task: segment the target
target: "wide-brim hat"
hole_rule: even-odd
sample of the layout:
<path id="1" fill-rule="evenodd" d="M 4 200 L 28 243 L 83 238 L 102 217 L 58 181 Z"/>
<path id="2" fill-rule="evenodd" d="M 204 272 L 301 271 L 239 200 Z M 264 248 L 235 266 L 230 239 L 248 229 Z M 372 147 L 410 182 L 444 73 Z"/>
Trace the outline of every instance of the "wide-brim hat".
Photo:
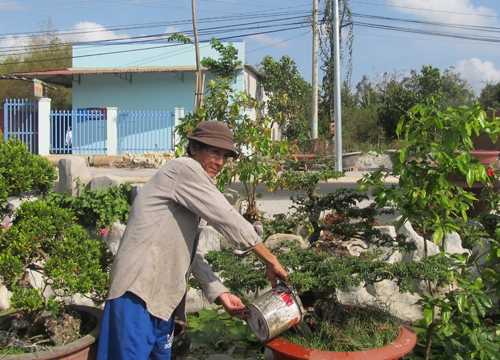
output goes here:
<path id="1" fill-rule="evenodd" d="M 204 144 L 228 150 L 231 152 L 231 157 L 236 158 L 238 157 L 238 153 L 234 145 L 234 139 L 233 134 L 229 128 L 223 123 L 219 121 L 204 121 L 198 125 L 190 136 L 186 137 L 191 140 L 195 140 Z"/>

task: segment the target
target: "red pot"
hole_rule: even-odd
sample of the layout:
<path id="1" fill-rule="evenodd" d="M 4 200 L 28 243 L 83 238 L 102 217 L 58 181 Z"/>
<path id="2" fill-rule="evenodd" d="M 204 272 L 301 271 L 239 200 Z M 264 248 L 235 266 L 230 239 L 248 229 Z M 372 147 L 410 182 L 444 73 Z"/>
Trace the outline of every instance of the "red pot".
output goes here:
<path id="1" fill-rule="evenodd" d="M 416 335 L 411 328 L 401 325 L 397 338 L 391 343 L 380 348 L 363 351 L 353 352 L 335 352 L 321 351 L 302 347 L 291 343 L 279 337 L 265 344 L 273 353 L 274 360 L 293 360 L 308 359 L 337 360 L 347 359 L 350 360 L 396 360 L 409 353 L 415 347 L 417 340 Z"/>
<path id="2" fill-rule="evenodd" d="M 87 312 L 97 317 L 98 323 L 94 330 L 85 336 L 75 341 L 63 346 L 55 347 L 51 350 L 48 350 L 36 353 L 30 353 L 15 355 L 8 355 L 0 356 L 1 360 L 31 360 L 35 359 L 52 360 L 94 360 L 97 356 L 97 340 L 100 333 L 100 325 L 103 311 L 97 308 L 86 306 L 81 306 L 75 305 L 74 308 Z"/>
<path id="3" fill-rule="evenodd" d="M 500 155 L 500 151 L 494 150 L 469 150 L 469 154 L 480 161 L 480 163 L 487 167 L 488 166 L 492 163 L 493 163 L 499 160 Z"/>

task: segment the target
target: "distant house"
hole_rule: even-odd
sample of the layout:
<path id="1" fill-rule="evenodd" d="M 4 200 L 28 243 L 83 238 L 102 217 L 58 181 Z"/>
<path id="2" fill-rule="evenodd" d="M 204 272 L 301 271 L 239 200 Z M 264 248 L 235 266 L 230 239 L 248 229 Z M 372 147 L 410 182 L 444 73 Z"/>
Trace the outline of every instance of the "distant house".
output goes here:
<path id="1" fill-rule="evenodd" d="M 191 112 L 194 107 L 196 76 L 196 65 L 195 46 L 191 44 L 174 43 L 165 41 L 135 43 L 110 42 L 88 43 L 74 43 L 72 50 L 73 66 L 68 69 L 62 69 L 17 73 L 12 75 L 41 80 L 49 84 L 61 85 L 72 89 L 72 103 L 73 111 L 110 108 L 117 109 L 119 115 L 124 112 L 170 112 L 180 108 L 183 113 Z M 113 153 L 154 147 L 167 148 L 173 146 L 171 142 L 161 145 L 157 142 L 138 147 L 135 141 L 130 147 L 121 147 L 120 129 L 117 138 L 109 138 L 116 131 L 109 131 L 107 138 L 103 135 L 96 140 L 87 140 L 86 136 L 95 130 L 85 129 L 92 123 L 78 121 L 77 125 L 69 123 L 55 125 L 54 131 L 59 134 L 52 134 L 50 144 L 43 148 L 56 152 L 55 139 L 60 139 L 66 149 L 68 131 L 72 129 L 72 153 L 90 151 L 81 144 L 95 147 L 92 152 L 102 152 Z M 238 91 L 245 91 L 251 96 L 261 101 L 266 101 L 261 83 L 262 75 L 250 65 L 243 65 L 237 69 L 233 87 Z M 211 48 L 211 43 L 200 43 L 200 60 L 205 57 L 218 58 L 220 54 Z M 245 63 L 245 45 L 243 41 L 236 41 L 231 43 L 238 51 L 239 60 Z M 164 139 L 171 136 L 159 135 L 154 126 L 146 126 L 136 131 L 154 133 Z M 205 87 L 215 76 L 206 69 L 202 69 Z M 276 140 L 281 139 L 281 131 L 276 124 L 272 130 L 272 138 Z M 250 112 L 249 116 L 255 120 L 257 114 Z M 133 131 L 127 138 L 133 137 Z"/>
<path id="2" fill-rule="evenodd" d="M 155 41 L 130 44 L 117 42 L 85 43 L 74 43 L 73 48 L 73 64 L 72 68 L 31 72 L 15 73 L 28 78 L 36 78 L 46 82 L 72 88 L 73 97 L 72 101 L 73 109 L 86 108 L 102 108 L 112 106 L 122 110 L 162 111 L 182 107 L 187 111 L 192 111 L 194 104 L 194 98 L 196 63 L 194 44 L 185 44 Z M 236 70 L 235 88 L 239 91 L 246 91 L 252 96 L 262 101 L 264 95 L 260 85 L 261 74 L 251 66 L 245 65 Z M 200 43 L 200 60 L 204 57 L 218 58 L 218 52 L 212 49 L 209 43 Z M 245 64 L 245 45 L 243 41 L 236 41 L 231 43 L 239 52 L 239 59 Z M 202 69 L 206 84 L 215 77 L 205 69 Z"/>

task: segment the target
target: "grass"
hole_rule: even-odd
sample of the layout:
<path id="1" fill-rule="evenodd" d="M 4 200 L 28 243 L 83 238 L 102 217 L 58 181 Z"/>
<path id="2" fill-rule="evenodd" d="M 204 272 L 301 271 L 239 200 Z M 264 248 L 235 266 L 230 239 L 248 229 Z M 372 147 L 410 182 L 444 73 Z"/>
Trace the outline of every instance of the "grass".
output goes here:
<path id="1" fill-rule="evenodd" d="M 309 338 L 302 335 L 292 328 L 281 336 L 287 340 L 297 345 L 318 350 L 336 352 L 347 352 L 367 350 L 381 347 L 390 343 L 397 337 L 399 325 L 396 318 L 386 312 L 373 308 L 362 308 L 352 307 L 345 310 L 345 314 L 339 314 L 331 321 L 316 322 L 307 319 L 313 334 L 313 339 Z"/>

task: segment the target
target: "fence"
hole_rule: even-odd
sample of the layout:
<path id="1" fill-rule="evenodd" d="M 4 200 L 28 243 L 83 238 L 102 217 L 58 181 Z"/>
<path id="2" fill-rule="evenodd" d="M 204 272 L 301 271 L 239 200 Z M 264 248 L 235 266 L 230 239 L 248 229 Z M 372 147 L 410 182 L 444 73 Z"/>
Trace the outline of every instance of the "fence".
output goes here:
<path id="1" fill-rule="evenodd" d="M 171 150 L 174 148 L 175 140 L 174 134 L 175 116 L 175 112 L 165 111 L 148 112 L 142 111 L 118 111 L 118 143 L 117 152 L 120 154 L 127 152 L 135 154 L 151 151 L 158 151 Z"/>
<path id="2" fill-rule="evenodd" d="M 38 153 L 38 103 L 36 100 L 20 99 L 6 99 L 4 106 L 4 118 L 3 135 L 6 140 L 11 137 L 19 138 L 22 141 L 27 145 L 31 153 L 36 154 Z"/>
<path id="3" fill-rule="evenodd" d="M 40 154 L 44 155 L 53 154 L 64 154 L 87 155 L 97 154 L 116 155 L 128 152 L 132 154 L 141 154 L 148 151 L 162 151 L 174 149 L 175 143 L 174 127 L 184 115 L 184 108 L 176 108 L 175 112 L 167 111 L 119 111 L 115 107 L 78 109 L 77 111 L 50 111 L 50 99 L 40 99 L 40 129 L 45 129 L 45 123 L 50 131 L 40 133 L 41 150 Z"/>

